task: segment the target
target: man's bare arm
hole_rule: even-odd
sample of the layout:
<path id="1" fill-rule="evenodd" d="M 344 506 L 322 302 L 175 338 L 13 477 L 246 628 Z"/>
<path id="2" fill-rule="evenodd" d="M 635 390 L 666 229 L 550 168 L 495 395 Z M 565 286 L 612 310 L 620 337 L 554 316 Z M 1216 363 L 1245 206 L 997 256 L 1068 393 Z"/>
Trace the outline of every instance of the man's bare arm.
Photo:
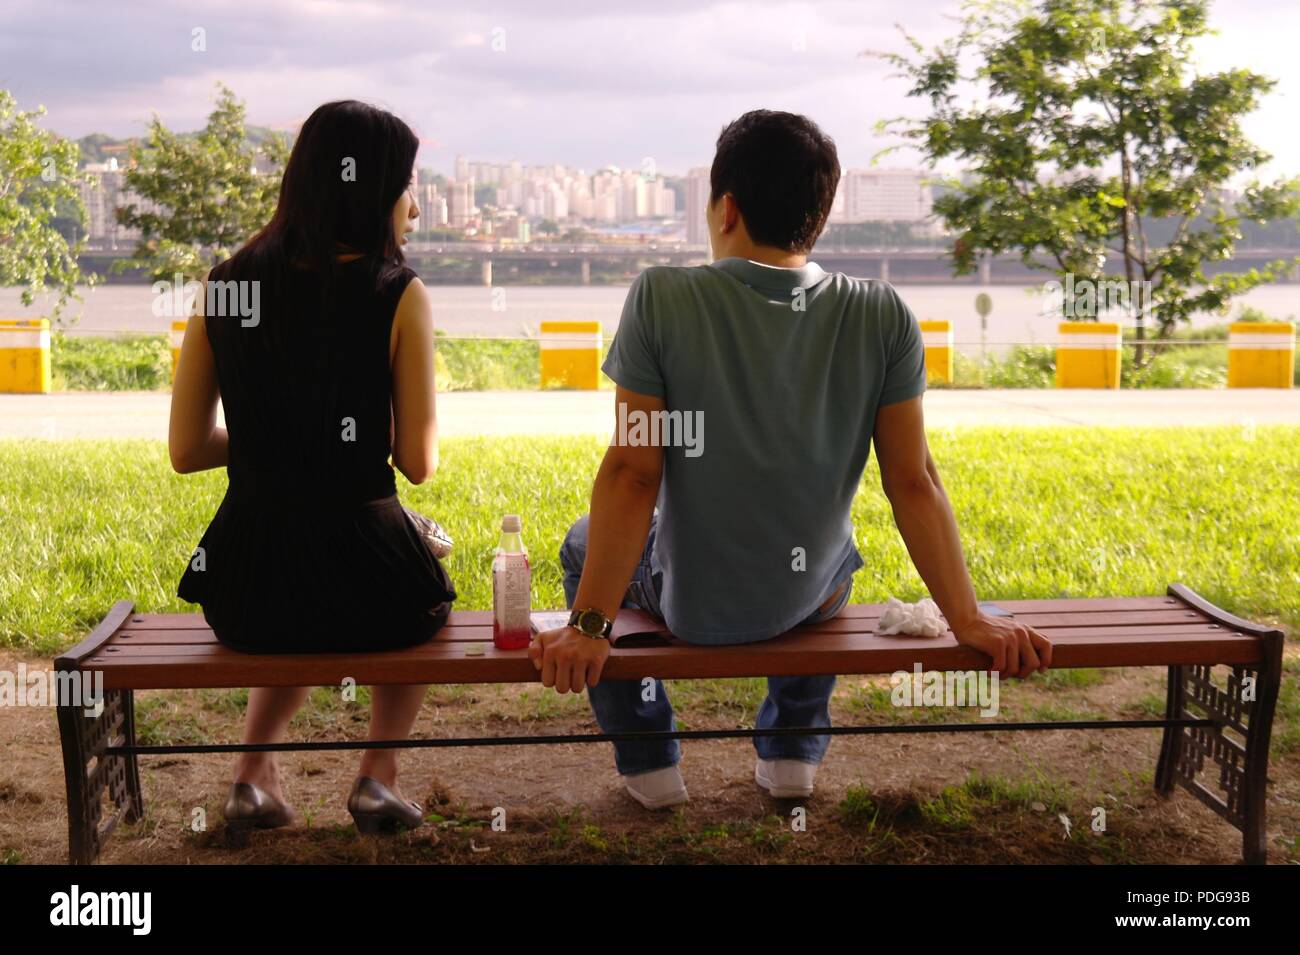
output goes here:
<path id="1" fill-rule="evenodd" d="M 616 439 L 608 448 L 594 482 L 590 509 L 586 558 L 574 605 L 575 609 L 596 609 L 611 620 L 617 615 L 633 573 L 642 556 L 662 476 L 663 449 L 657 445 L 633 447 L 619 444 Z M 594 640 L 568 627 L 539 634 L 529 653 L 542 675 L 543 684 L 560 692 L 579 692 L 586 686 L 596 686 L 610 649 L 606 640 Z M 666 408 L 662 399 L 631 392 L 619 386 L 616 391 L 616 406 L 625 405 L 628 416 L 640 411 L 649 416 Z"/>
<path id="2" fill-rule="evenodd" d="M 577 609 L 595 608 L 611 619 L 615 617 L 634 571 L 643 554 L 662 475 L 663 449 L 657 445 L 636 447 L 622 446 L 614 443 L 607 450 L 593 485 L 588 532 L 587 556 L 575 600 Z M 624 404 L 629 415 L 641 410 L 648 415 L 666 408 L 661 399 L 634 393 L 618 387 L 615 402 Z"/>
<path id="3" fill-rule="evenodd" d="M 873 437 L 884 490 L 892 508 L 895 520 L 915 566 L 959 642 L 987 652 L 993 659 L 993 668 L 1010 676 L 1025 675 L 1050 666 L 1051 646 L 1044 636 L 1031 628 L 1004 618 L 986 616 L 980 610 L 963 554 L 956 520 L 926 442 L 921 397 L 881 407 L 877 415 Z"/>

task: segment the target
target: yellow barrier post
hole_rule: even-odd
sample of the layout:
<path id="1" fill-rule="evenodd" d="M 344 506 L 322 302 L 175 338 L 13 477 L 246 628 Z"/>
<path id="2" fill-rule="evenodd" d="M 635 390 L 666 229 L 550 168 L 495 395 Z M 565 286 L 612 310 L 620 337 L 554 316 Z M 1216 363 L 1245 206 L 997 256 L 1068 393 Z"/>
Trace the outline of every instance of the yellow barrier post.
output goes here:
<path id="1" fill-rule="evenodd" d="M 0 319 L 0 393 L 31 393 L 48 394 L 51 390 L 51 336 L 49 319 Z"/>
<path id="2" fill-rule="evenodd" d="M 1118 388 L 1120 383 L 1122 334 L 1119 323 L 1087 322 L 1061 322 L 1058 327 L 1059 335 L 1056 352 L 1056 385 L 1060 388 Z"/>
<path id="3" fill-rule="evenodd" d="M 540 375 L 542 388 L 555 387 L 588 390 L 596 390 L 599 386 L 600 364 L 602 344 L 601 322 L 597 321 L 543 321 L 540 327 Z"/>
<path id="4" fill-rule="evenodd" d="M 1294 324 L 1283 322 L 1234 322 L 1229 328 L 1228 388 L 1293 388 L 1296 335 Z"/>
<path id="5" fill-rule="evenodd" d="M 182 319 L 171 322 L 170 340 L 172 360 L 172 376 L 174 382 L 185 332 L 188 320 Z"/>
<path id="6" fill-rule="evenodd" d="M 947 320 L 923 320 L 919 322 L 925 350 L 925 360 L 928 382 L 937 382 L 952 383 L 954 376 L 954 335 L 951 322 Z"/>

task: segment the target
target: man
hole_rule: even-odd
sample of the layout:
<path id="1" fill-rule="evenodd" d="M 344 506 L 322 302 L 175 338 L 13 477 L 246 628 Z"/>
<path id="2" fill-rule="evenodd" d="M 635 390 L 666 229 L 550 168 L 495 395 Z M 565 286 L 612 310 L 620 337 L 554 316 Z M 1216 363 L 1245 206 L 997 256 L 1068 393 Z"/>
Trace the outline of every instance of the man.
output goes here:
<path id="1" fill-rule="evenodd" d="M 989 654 L 993 670 L 1023 677 L 1050 665 L 1051 644 L 1032 628 L 981 613 L 965 564 L 953 514 L 928 449 L 923 427 L 924 349 L 918 323 L 888 284 L 827 273 L 806 258 L 827 220 L 841 173 L 834 144 L 812 121 L 794 114 L 757 109 L 729 124 L 718 138 L 707 217 L 714 263 L 696 268 L 651 267 L 632 284 L 604 370 L 615 383 L 618 431 L 595 478 L 590 513 L 574 525 L 560 550 L 572 626 L 540 634 L 529 651 L 545 685 L 562 692 L 586 690 L 604 732 L 669 731 L 675 723 L 662 683 L 599 680 L 611 648 L 606 637 L 620 606 L 637 606 L 661 618 L 682 641 L 710 645 L 754 642 L 838 613 L 849 598 L 853 573 L 864 565 L 855 544 L 849 513 L 873 441 L 886 494 L 913 562 L 959 642 Z M 677 740 L 617 743 L 615 761 L 631 795 L 649 809 L 686 802 Z M 829 736 L 756 737 L 756 781 L 776 797 L 807 797 Z M 772 677 L 756 726 L 826 728 L 834 677 Z"/>

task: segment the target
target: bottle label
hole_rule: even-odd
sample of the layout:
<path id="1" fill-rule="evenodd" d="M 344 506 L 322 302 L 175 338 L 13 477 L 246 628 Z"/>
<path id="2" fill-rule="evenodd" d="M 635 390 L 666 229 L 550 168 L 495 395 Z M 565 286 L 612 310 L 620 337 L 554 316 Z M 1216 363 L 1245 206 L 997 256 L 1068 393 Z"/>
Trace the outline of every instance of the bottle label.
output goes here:
<path id="1" fill-rule="evenodd" d="M 522 554 L 499 555 L 494 566 L 494 621 L 499 629 L 510 632 L 528 632 L 530 621 L 530 570 L 527 557 Z"/>

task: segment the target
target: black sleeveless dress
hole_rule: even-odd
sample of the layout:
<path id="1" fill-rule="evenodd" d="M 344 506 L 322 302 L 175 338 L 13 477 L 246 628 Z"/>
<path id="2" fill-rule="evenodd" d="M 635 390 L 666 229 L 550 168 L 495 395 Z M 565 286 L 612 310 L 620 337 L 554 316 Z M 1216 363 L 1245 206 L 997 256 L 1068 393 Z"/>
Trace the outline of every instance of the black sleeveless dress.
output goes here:
<path id="1" fill-rule="evenodd" d="M 306 270 L 272 278 L 242 274 L 235 258 L 211 270 L 209 281 L 259 281 L 257 317 L 206 317 L 205 326 L 214 357 L 229 439 L 228 490 L 180 581 L 178 597 L 200 605 L 218 640 L 238 650 L 263 653 L 344 652 L 400 648 L 428 640 L 445 622 L 456 593 L 449 577 L 424 540 L 419 519 L 399 504 L 390 456 L 391 373 L 389 361 L 391 326 L 398 301 L 415 273 L 365 258 L 342 264 L 330 288 Z"/>

